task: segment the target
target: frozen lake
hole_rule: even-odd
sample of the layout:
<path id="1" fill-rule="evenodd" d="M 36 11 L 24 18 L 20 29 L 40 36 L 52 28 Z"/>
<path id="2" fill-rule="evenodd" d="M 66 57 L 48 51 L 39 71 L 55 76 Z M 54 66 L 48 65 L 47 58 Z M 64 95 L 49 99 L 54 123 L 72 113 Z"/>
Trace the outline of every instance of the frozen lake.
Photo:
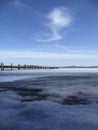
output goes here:
<path id="1" fill-rule="evenodd" d="M 57 70 L 43 70 L 21 71 L 8 71 L 0 72 L 0 130 L 12 130 L 10 129 L 17 130 L 98 130 L 98 69 L 59 69 Z"/>
<path id="2" fill-rule="evenodd" d="M 16 71 L 18 70 L 8 71 L 0 71 L 0 82 L 4 82 L 18 80 L 28 78 L 33 78 L 47 76 L 51 76 L 55 75 L 53 76 L 57 75 L 59 76 L 60 75 L 70 75 L 77 74 L 81 73 L 79 74 L 88 73 L 98 73 L 98 68 L 90 69 L 92 68 L 73 68 L 75 69 L 71 68 L 67 68 L 63 69 L 59 69 L 45 70 L 20 70 Z"/>

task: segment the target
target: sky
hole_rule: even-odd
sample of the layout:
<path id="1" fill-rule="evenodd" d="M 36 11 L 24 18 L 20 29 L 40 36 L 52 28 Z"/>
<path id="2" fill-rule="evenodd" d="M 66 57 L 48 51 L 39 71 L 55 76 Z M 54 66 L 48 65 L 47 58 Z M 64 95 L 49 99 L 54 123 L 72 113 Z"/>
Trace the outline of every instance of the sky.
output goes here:
<path id="1" fill-rule="evenodd" d="M 0 0 L 0 62 L 4 62 L 6 65 L 11 63 L 16 64 L 20 63 L 21 64 L 35 64 L 40 65 L 61 66 L 78 65 L 87 66 L 98 65 L 98 0 Z"/>

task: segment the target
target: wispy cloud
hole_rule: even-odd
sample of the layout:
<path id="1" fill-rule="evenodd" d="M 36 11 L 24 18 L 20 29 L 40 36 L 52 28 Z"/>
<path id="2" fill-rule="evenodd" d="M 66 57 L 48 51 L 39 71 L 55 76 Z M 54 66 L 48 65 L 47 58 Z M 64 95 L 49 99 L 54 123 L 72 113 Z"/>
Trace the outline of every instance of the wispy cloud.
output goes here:
<path id="1" fill-rule="evenodd" d="M 22 1 L 18 0 L 13 0 L 12 3 L 14 6 L 20 10 L 26 7 L 25 6 L 25 5 Z"/>
<path id="2" fill-rule="evenodd" d="M 15 7 L 19 10 L 27 11 L 28 13 L 28 11 L 32 13 L 33 14 L 35 14 L 41 17 L 44 17 L 42 13 L 37 10 L 31 5 L 28 4 L 28 2 L 23 0 L 24 1 L 20 0 L 12 0 L 11 3 L 13 6 L 14 4 L 14 8 Z"/>
<path id="3" fill-rule="evenodd" d="M 91 59 L 97 59 L 98 61 L 98 54 L 97 52 L 95 53 L 92 52 L 86 53 L 71 51 L 68 52 L 68 50 L 66 53 L 62 52 L 64 53 L 50 52 L 36 51 L 27 51 L 25 50 L 21 51 L 23 50 L 19 51 L 9 51 L 5 50 L 5 51 L 3 50 L 1 51 L 0 52 L 0 57 L 5 58 L 34 58 L 49 59 L 59 59 L 57 60 L 62 59 L 80 59 L 78 60 L 84 59 L 88 59 L 86 60 Z"/>
<path id="4" fill-rule="evenodd" d="M 53 8 L 55 9 L 51 10 L 49 14 L 48 13 L 46 17 L 48 20 L 48 24 L 47 22 L 46 26 L 49 30 L 51 33 L 51 35 L 49 32 L 45 32 L 50 35 L 49 36 L 48 38 L 40 39 L 42 38 L 37 39 L 37 41 L 42 42 L 47 42 L 59 40 L 63 38 L 63 35 L 62 37 L 61 32 L 63 28 L 67 28 L 72 22 L 72 17 L 69 12 L 67 8 L 63 7 L 59 7 L 57 8 Z"/>
<path id="5" fill-rule="evenodd" d="M 15 7 L 19 10 L 25 10 L 30 11 L 40 17 L 44 17 L 42 18 L 46 21 L 42 22 L 44 23 L 43 30 L 43 34 L 42 31 L 37 33 L 33 34 L 34 35 L 30 37 L 30 39 L 40 42 L 48 42 L 55 41 L 59 40 L 63 38 L 62 31 L 63 29 L 68 27 L 72 22 L 72 18 L 71 14 L 70 14 L 68 9 L 65 7 L 61 7 L 53 8 L 49 13 L 45 15 L 37 10 L 36 10 L 31 6 L 27 4 L 26 3 L 26 2 L 19 0 L 13 0 L 12 3 L 14 6 Z M 44 29 L 46 30 L 48 31 L 44 31 Z"/>

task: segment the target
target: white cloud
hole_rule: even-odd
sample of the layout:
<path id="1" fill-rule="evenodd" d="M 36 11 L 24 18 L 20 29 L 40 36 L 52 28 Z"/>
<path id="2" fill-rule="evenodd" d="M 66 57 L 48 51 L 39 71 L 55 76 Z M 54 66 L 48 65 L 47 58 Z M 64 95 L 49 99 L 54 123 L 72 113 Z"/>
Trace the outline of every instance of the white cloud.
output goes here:
<path id="1" fill-rule="evenodd" d="M 37 41 L 42 42 L 48 42 L 58 40 L 62 39 L 62 36 L 60 35 L 56 32 L 52 31 L 51 37 L 50 37 L 46 39 L 37 39 Z"/>
<path id="2" fill-rule="evenodd" d="M 50 24 L 57 27 L 67 27 L 71 22 L 71 17 L 68 12 L 67 8 L 62 7 L 64 8 L 60 7 L 62 8 L 56 8 L 51 11 L 48 17 L 49 17 L 49 18 L 51 22 Z"/>
<path id="3" fill-rule="evenodd" d="M 78 60 L 85 59 L 97 59 L 98 61 L 98 53 L 85 53 L 79 52 L 75 51 L 77 52 L 73 51 L 71 52 L 70 50 L 68 53 L 68 50 L 65 54 L 64 52 L 62 53 L 58 52 L 60 53 L 54 52 L 49 52 L 35 51 L 29 51 L 23 50 L 23 51 L 21 50 L 19 51 L 0 51 L 0 57 L 5 58 L 32 58 L 47 59 L 59 59 L 57 60 L 61 59 L 65 59 L 63 60 L 70 59 L 80 59 Z"/>
<path id="4" fill-rule="evenodd" d="M 63 38 L 60 32 L 61 32 L 63 28 L 67 28 L 71 23 L 72 21 L 72 17 L 69 13 L 67 8 L 62 7 L 58 8 L 54 8 L 47 16 L 49 22 L 48 23 L 46 27 L 51 31 L 51 35 L 50 37 L 50 33 L 48 38 L 40 39 L 41 38 L 37 39 L 37 41 L 42 42 L 48 42 L 62 39 Z"/>

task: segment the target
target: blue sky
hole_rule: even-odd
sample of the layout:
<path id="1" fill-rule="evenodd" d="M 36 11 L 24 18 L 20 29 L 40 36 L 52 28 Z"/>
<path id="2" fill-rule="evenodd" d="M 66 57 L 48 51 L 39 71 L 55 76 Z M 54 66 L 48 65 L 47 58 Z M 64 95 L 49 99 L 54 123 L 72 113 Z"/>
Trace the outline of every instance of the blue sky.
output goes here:
<path id="1" fill-rule="evenodd" d="M 98 9 L 98 4 L 97 0 L 0 0 L 0 61 L 1 61 L 7 64 L 11 63 L 18 64 L 18 63 L 25 64 L 30 64 L 51 65 L 61 66 L 70 65 L 98 65 Z"/>

